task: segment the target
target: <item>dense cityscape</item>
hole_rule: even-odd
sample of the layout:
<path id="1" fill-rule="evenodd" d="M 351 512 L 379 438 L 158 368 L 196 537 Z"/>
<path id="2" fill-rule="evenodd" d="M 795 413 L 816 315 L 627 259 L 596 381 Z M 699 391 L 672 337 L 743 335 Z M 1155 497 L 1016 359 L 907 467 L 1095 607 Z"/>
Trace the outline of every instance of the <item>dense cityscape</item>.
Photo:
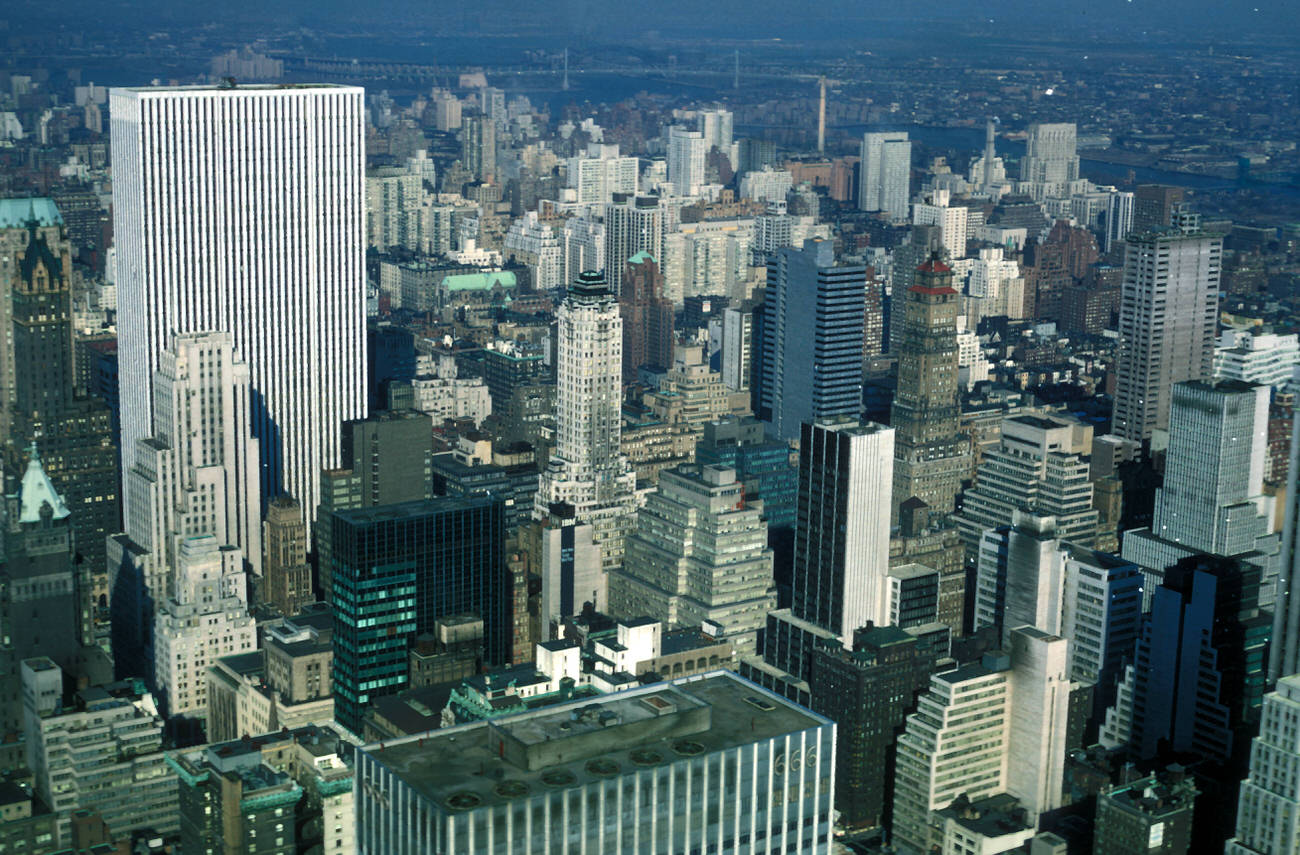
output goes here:
<path id="1" fill-rule="evenodd" d="M 671 0 L 638 9 L 573 0 L 547 7 L 492 0 L 474 7 L 387 0 L 368 10 L 287 1 L 226 9 L 72 0 L 62 16 L 21 0 L 0 21 L 0 363 L 0 855 L 433 855 L 865 853 L 876 855 L 1300 855 L 1300 465 L 1300 91 L 1294 17 L 1284 9 L 1188 2 L 1180 21 L 1140 2 L 1058 10 L 1002 0 L 975 11 L 922 2 L 907 14 L 834 0 L 818 12 L 722 2 L 708 14 Z"/>

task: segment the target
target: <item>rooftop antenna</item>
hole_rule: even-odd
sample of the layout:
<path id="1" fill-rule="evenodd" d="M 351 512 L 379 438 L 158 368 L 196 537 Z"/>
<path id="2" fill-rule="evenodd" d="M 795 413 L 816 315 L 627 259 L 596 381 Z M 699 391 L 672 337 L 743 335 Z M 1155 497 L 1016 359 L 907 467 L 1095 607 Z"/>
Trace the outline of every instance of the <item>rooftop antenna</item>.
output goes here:
<path id="1" fill-rule="evenodd" d="M 568 91 L 570 87 L 569 74 L 568 47 L 564 47 L 564 68 L 562 86 L 562 91 Z"/>
<path id="2" fill-rule="evenodd" d="M 734 66 L 733 89 L 739 90 L 740 76 L 739 52 L 737 48 L 734 52 Z"/>

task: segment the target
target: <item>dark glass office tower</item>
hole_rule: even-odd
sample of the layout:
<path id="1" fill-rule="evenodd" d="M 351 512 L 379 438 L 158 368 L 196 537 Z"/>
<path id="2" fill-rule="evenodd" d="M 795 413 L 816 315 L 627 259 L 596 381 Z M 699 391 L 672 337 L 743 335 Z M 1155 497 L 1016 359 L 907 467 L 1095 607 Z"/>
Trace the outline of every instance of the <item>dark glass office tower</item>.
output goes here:
<path id="1" fill-rule="evenodd" d="M 331 602 L 335 615 L 333 681 L 337 722 L 359 734 L 366 706 L 373 698 L 399 691 L 407 684 L 408 643 L 421 633 L 433 631 L 435 619 L 448 615 L 472 613 L 483 617 L 485 656 L 490 664 L 507 660 L 509 587 L 505 562 L 504 504 L 491 497 L 447 498 L 336 512 L 331 517 Z"/>

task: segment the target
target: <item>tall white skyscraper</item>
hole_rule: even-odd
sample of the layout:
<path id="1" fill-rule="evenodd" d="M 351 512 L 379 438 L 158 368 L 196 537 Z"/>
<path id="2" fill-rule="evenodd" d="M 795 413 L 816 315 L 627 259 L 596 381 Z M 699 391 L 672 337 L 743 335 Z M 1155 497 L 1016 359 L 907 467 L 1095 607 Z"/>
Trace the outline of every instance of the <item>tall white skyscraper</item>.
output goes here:
<path id="1" fill-rule="evenodd" d="M 892 485 L 895 429 L 852 418 L 802 425 L 799 468 L 799 519 L 796 530 L 795 571 L 792 611 L 795 617 L 833 631 L 847 649 L 851 647 L 854 631 L 870 622 L 880 626 L 889 624 L 889 581 L 888 577 L 889 519 L 887 501 Z"/>
<path id="2" fill-rule="evenodd" d="M 704 183 L 705 175 L 705 162 L 708 149 L 708 144 L 701 132 L 677 126 L 669 127 L 667 151 L 668 179 L 672 184 L 677 195 L 694 195 Z"/>
<path id="3" fill-rule="evenodd" d="M 1179 383 L 1174 387 L 1172 412 L 1177 419 L 1170 432 L 1164 485 L 1157 490 L 1152 530 L 1165 539 L 1206 553 L 1234 556 L 1255 549 L 1257 538 L 1272 529 L 1272 498 L 1263 496 L 1263 475 L 1267 451 L 1270 387 L 1226 380 L 1216 385 L 1200 382 Z"/>
<path id="4" fill-rule="evenodd" d="M 1252 742 L 1250 772 L 1240 789 L 1235 836 L 1225 846 L 1226 855 L 1271 855 L 1277 853 L 1300 851 L 1300 675 L 1292 675 L 1279 680 L 1275 691 L 1264 697 L 1259 734 Z"/>
<path id="5" fill-rule="evenodd" d="M 908 218 L 910 196 L 911 143 L 906 132 L 865 133 L 861 149 L 861 170 L 859 204 L 861 210 L 886 212 L 895 220 L 904 221 Z"/>
<path id="6" fill-rule="evenodd" d="M 635 509 L 635 473 L 620 450 L 622 381 L 622 320 L 617 299 L 609 292 L 602 274 L 589 272 L 579 275 L 557 312 L 558 322 L 556 445 L 553 457 L 540 476 L 534 517 L 545 520 L 551 504 L 563 502 L 575 507 L 577 523 L 590 523 L 606 569 L 622 564 L 623 540 Z"/>
<path id="7" fill-rule="evenodd" d="M 1112 433 L 1136 442 L 1151 442 L 1159 430 L 1161 438 L 1169 426 L 1169 411 L 1173 384 L 1181 381 L 1212 378 L 1215 346 L 1215 332 L 1222 252 L 1222 237 L 1201 232 L 1194 218 L 1182 228 L 1165 228 L 1130 235 L 1126 243 L 1119 326 L 1119 351 L 1116 363 L 1117 384 L 1114 399 Z"/>
<path id="8" fill-rule="evenodd" d="M 366 416 L 364 137 L 363 89 L 357 87 L 317 85 L 114 89 L 111 94 L 114 234 L 117 247 L 123 472 L 130 473 L 138 461 L 138 441 L 151 433 L 153 421 L 150 380 L 175 334 L 216 330 L 229 332 L 252 372 L 252 431 L 261 442 L 261 480 L 265 499 L 285 491 L 300 501 L 311 525 L 316 515 L 321 470 L 339 466 L 340 422 Z M 128 487 L 125 505 L 128 529 L 142 506 Z"/>

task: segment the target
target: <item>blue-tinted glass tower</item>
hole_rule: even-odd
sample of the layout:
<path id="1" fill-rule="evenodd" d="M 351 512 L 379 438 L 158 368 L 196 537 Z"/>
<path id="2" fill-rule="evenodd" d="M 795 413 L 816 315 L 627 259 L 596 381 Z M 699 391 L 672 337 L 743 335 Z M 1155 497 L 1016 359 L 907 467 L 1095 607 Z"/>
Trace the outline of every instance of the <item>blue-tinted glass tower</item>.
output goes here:
<path id="1" fill-rule="evenodd" d="M 771 433 L 782 440 L 798 437 L 801 423 L 831 420 L 839 417 L 860 418 L 866 279 L 865 266 L 835 266 L 832 242 L 814 239 L 805 242 L 803 249 L 785 248 L 769 257 L 765 301 L 757 327 L 759 363 L 754 374 L 759 417 L 770 425 Z"/>

